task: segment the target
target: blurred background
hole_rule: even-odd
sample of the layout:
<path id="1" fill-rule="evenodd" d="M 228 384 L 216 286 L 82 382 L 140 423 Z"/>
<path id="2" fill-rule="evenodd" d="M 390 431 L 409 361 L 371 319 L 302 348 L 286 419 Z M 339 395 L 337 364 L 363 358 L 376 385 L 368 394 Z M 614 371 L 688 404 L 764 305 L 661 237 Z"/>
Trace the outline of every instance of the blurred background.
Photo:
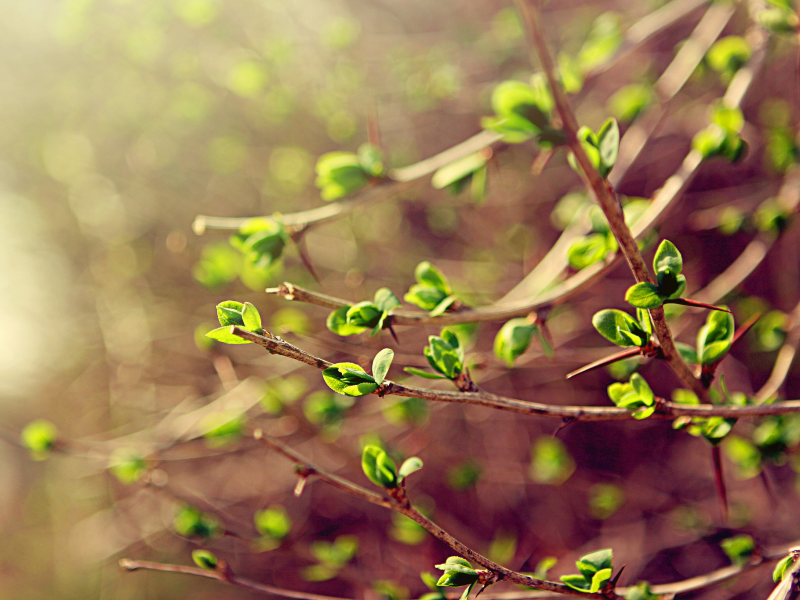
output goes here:
<path id="1" fill-rule="evenodd" d="M 357 303 L 385 285 L 402 298 L 420 261 L 433 261 L 469 306 L 489 305 L 513 288 L 544 256 L 573 216 L 586 212 L 582 189 L 563 152 L 556 152 L 541 176 L 531 176 L 534 145 L 496 146 L 484 199 L 432 189 L 427 179 L 310 230 L 302 241 L 320 282 L 311 277 L 293 243 L 268 269 L 250 266 L 220 231 L 193 234 L 194 216 L 246 217 L 299 211 L 324 205 L 314 184 L 316 157 L 333 150 L 355 151 L 368 137 L 368 123 L 375 124 L 389 165 L 402 168 L 480 133 L 494 86 L 505 79 L 529 80 L 532 70 L 523 29 L 511 4 L 495 1 L 303 0 L 4 0 L 0 32 L 0 328 L 6 338 L 0 349 L 0 599 L 246 598 L 249 592 L 184 575 L 118 572 L 122 556 L 191 565 L 190 550 L 205 546 L 227 560 L 237 574 L 280 587 L 348 597 L 412 599 L 428 591 L 419 576 L 453 553 L 414 524 L 312 481 L 297 499 L 292 465 L 237 434 L 245 418 L 335 472 L 368 486 L 360 468 L 361 444 L 378 441 L 396 457 L 418 455 L 426 467 L 409 480 L 411 499 L 454 536 L 512 569 L 532 572 L 546 556 L 560 559 L 549 576 L 571 573 L 578 555 L 612 546 L 616 565 L 628 564 L 620 583 L 679 581 L 730 564 L 719 542 L 744 532 L 766 547 L 800 538 L 797 516 L 800 422 L 780 420 L 781 438 L 769 456 L 751 440 L 762 422 L 738 423 L 724 461 L 732 514 L 723 523 L 714 489 L 710 445 L 663 422 L 573 424 L 552 437 L 559 423 L 472 407 L 369 396 L 354 400 L 329 393 L 318 372 L 253 346 L 209 346 L 201 335 L 215 325 L 215 304 L 230 299 L 255 303 L 267 328 L 320 357 L 369 363 L 379 349 L 390 346 L 397 354 L 389 378 L 403 380 L 402 366 L 426 366 L 421 349 L 436 328 L 398 328 L 399 344 L 386 334 L 340 338 L 325 329 L 327 310 L 266 295 L 262 289 L 288 281 Z M 729 388 L 751 394 L 767 380 L 800 296 L 800 234 L 789 216 L 770 229 L 759 225 L 797 156 L 797 46 L 776 38 L 742 104 L 750 153 L 739 165 L 717 160 L 705 164 L 659 232 L 683 250 L 690 292 L 709 284 L 760 234 L 772 245 L 745 283 L 725 292 L 739 323 L 759 310 L 771 316 L 724 361 Z M 592 38 L 609 69 L 590 73 L 575 103 L 581 123 L 596 128 L 612 113 L 624 128 L 659 101 L 649 90 L 710 6 L 702 1 L 619 60 L 610 60 L 629 28 L 663 1 L 551 2 L 544 14 L 553 51 L 576 57 Z M 596 372 L 565 383 L 564 374 L 613 350 L 589 325 L 600 308 L 621 307 L 631 274 L 622 266 L 549 316 L 556 357 L 548 359 L 535 342 L 511 370 L 491 352 L 500 322 L 458 328 L 480 387 L 513 397 L 556 404 L 610 405 L 604 389 L 628 368 Z M 618 188 L 627 197 L 649 197 L 677 169 L 732 75 L 702 60 L 668 106 L 668 114 Z M 18 440 L 24 425 L 41 417 L 57 425 L 61 446 L 45 461 L 34 460 Z M 762 598 L 773 585 L 764 568 L 698 596 Z M 742 36 L 753 25 L 746 6 L 733 3 L 720 34 Z M 678 382 L 661 364 L 641 367 L 656 394 L 668 397 Z M 800 366 L 789 370 L 781 397 L 797 398 Z M 680 339 L 691 342 L 706 315 L 691 313 Z M 616 91 L 636 83 L 640 100 L 619 100 Z"/>

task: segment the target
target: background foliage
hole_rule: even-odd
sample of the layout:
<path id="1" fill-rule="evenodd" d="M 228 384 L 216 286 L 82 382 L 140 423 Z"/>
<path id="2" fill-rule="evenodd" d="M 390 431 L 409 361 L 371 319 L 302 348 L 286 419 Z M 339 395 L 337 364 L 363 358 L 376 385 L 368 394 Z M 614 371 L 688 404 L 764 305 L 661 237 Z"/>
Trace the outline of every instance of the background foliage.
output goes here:
<path id="1" fill-rule="evenodd" d="M 304 242 L 321 284 L 305 270 L 292 242 L 269 268 L 253 268 L 217 232 L 196 238 L 189 227 L 196 213 L 234 217 L 293 212 L 321 205 L 313 165 L 324 151 L 355 150 L 368 138 L 367 122 L 377 123 L 388 164 L 396 168 L 439 152 L 478 132 L 497 82 L 529 79 L 531 68 L 522 29 L 512 8 L 499 2 L 160 0 L 33 0 L 3 3 L 0 42 L 0 255 L 3 259 L 0 366 L 0 412 L 5 442 L 0 445 L 0 598 L 161 598 L 246 597 L 246 593 L 178 576 L 118 573 L 116 559 L 130 555 L 188 564 L 199 533 L 219 534 L 208 546 L 243 575 L 283 587 L 349 596 L 417 597 L 427 590 L 418 575 L 448 557 L 447 549 L 410 522 L 313 483 L 295 500 L 292 465 L 237 437 L 243 413 L 327 467 L 365 484 L 358 459 L 363 444 L 381 443 L 396 460 L 420 455 L 426 467 L 409 481 L 415 502 L 469 545 L 516 570 L 532 571 L 545 556 L 559 557 L 554 574 L 570 573 L 577 556 L 611 546 L 629 581 L 669 582 L 728 564 L 719 542 L 735 533 L 752 533 L 762 545 L 797 539 L 798 454 L 778 454 L 778 465 L 762 465 L 747 444 L 755 423 L 740 422 L 726 462 L 731 508 L 729 524 L 719 520 L 707 444 L 662 422 L 574 424 L 552 438 L 556 423 L 473 407 L 369 396 L 355 400 L 329 393 L 319 374 L 250 346 L 219 348 L 196 344 L 191 332 L 214 328 L 214 305 L 231 298 L 256 304 L 267 328 L 319 355 L 368 364 L 387 345 L 397 352 L 389 378 L 401 377 L 400 366 L 428 367 L 421 351 L 434 328 L 399 328 L 399 345 L 387 335 L 339 338 L 325 330 L 326 310 L 265 296 L 262 288 L 284 280 L 358 302 L 387 286 L 401 298 L 421 261 L 430 260 L 446 274 L 458 297 L 471 306 L 490 303 L 512 288 L 546 253 L 570 218 L 583 186 L 560 152 L 537 178 L 531 179 L 532 146 L 515 146 L 492 159 L 485 201 L 420 184 L 308 232 Z M 777 39 L 743 106 L 749 153 L 742 163 L 707 162 L 659 233 L 682 250 L 689 285 L 697 289 L 722 272 L 756 234 L 761 203 L 777 194 L 784 171 L 796 160 L 797 86 L 793 46 Z M 605 404 L 610 375 L 602 371 L 565 383 L 565 373 L 608 352 L 608 346 L 590 326 L 592 313 L 621 303 L 631 278 L 624 266 L 548 318 L 556 355 L 547 359 L 536 340 L 511 370 L 491 352 L 500 323 L 458 328 L 474 377 L 485 390 L 556 404 Z M 723 365 L 729 388 L 749 392 L 766 381 L 800 292 L 798 226 L 791 220 L 763 263 L 727 299 L 739 323 L 758 310 L 773 311 Z M 648 197 L 675 171 L 729 77 L 710 55 L 672 103 L 665 121 L 619 189 L 629 197 Z M 581 122 L 597 130 L 611 111 L 625 125 L 703 13 L 698 9 L 587 84 L 575 104 Z M 553 2 L 546 13 L 551 46 L 586 63 L 659 2 Z M 24 424 L 40 416 L 52 421 L 71 444 L 67 452 L 36 463 L 15 443 Z M 763 597 L 771 582 L 745 576 L 716 595 Z M 677 382 L 662 366 L 648 365 L 642 371 L 656 394 L 667 395 Z M 746 7 L 738 6 L 723 34 L 740 35 L 749 27 Z M 681 340 L 692 341 L 705 316 L 692 313 Z M 800 383 L 796 364 L 785 382 L 788 398 Z M 212 438 L 170 446 L 170 440 L 205 433 Z M 771 493 L 754 478 L 764 469 Z"/>

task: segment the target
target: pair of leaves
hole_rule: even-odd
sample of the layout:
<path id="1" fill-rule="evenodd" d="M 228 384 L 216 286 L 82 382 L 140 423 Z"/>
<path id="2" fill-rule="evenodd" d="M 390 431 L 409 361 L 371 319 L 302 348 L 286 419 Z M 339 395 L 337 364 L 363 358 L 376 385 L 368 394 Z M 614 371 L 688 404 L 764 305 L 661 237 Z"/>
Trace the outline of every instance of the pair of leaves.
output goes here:
<path id="1" fill-rule="evenodd" d="M 479 579 L 479 574 L 466 559 L 459 557 L 452 556 L 447 558 L 444 564 L 435 565 L 436 568 L 444 572 L 436 583 L 437 586 L 448 587 L 456 587 L 467 586 L 460 599 L 461 600 L 466 600 L 475 585 Z"/>
<path id="2" fill-rule="evenodd" d="M 247 220 L 240 228 L 237 234 L 228 239 L 230 244 L 244 254 L 247 260 L 257 268 L 264 270 L 269 268 L 275 261 L 279 259 L 289 239 L 282 223 L 276 219 L 259 217 Z"/>
<path id="3" fill-rule="evenodd" d="M 459 194 L 469 183 L 471 188 L 471 195 L 476 202 L 480 202 L 485 198 L 488 168 L 487 163 L 492 154 L 488 148 L 460 158 L 442 167 L 435 172 L 430 183 L 436 189 L 447 188 L 452 194 Z"/>
<path id="4" fill-rule="evenodd" d="M 611 580 L 613 569 L 612 561 L 613 557 L 613 553 L 611 549 L 603 549 L 584 556 L 579 559 L 576 564 L 580 574 L 562 576 L 561 579 L 566 585 L 580 592 L 597 593 Z"/>
<path id="5" fill-rule="evenodd" d="M 273 505 L 266 509 L 258 511 L 254 514 L 254 524 L 257 531 L 262 538 L 261 542 L 265 542 L 269 544 L 268 548 L 261 547 L 261 549 L 273 549 L 278 547 L 280 543 L 288 534 L 291 528 L 291 520 L 283 506 L 279 505 Z"/>
<path id="6" fill-rule="evenodd" d="M 644 419 L 652 415 L 655 410 L 655 396 L 651 389 L 643 377 L 635 372 L 631 377 L 629 383 L 613 383 L 608 388 L 608 392 L 609 398 L 613 401 L 616 406 L 632 410 L 634 418 L 639 419 Z"/>
<path id="7" fill-rule="evenodd" d="M 173 526 L 176 532 L 181 535 L 188 537 L 197 537 L 206 539 L 218 537 L 224 533 L 224 529 L 217 519 L 212 515 L 205 513 L 190 505 L 186 505 L 179 510 L 174 519 Z"/>
<path id="8" fill-rule="evenodd" d="M 394 462 L 383 449 L 375 445 L 367 445 L 364 449 L 362 455 L 362 469 L 369 480 L 376 485 L 389 489 L 398 487 L 407 476 L 421 469 L 423 465 L 422 461 L 417 457 L 412 457 L 405 460 L 398 471 Z"/>
<path id="9" fill-rule="evenodd" d="M 317 186 L 321 191 L 321 199 L 328 201 L 335 200 L 350 195 L 368 184 L 371 180 L 384 177 L 385 173 L 385 166 L 383 156 L 380 149 L 370 144 L 362 144 L 359 148 L 357 154 L 339 151 L 327 153 L 319 157 L 316 166 L 317 176 L 315 182 Z"/>
<path id="10" fill-rule="evenodd" d="M 599 172 L 602 178 L 606 179 L 616 161 L 618 154 L 620 138 L 619 128 L 616 120 L 612 117 L 604 122 L 596 133 L 586 126 L 581 127 L 576 134 L 594 168 Z M 569 163 L 576 172 L 581 173 L 581 169 L 574 154 L 570 153 L 568 157 Z"/>
<path id="11" fill-rule="evenodd" d="M 394 357 L 394 351 L 387 348 L 379 352 L 374 358 L 372 368 L 373 375 L 369 375 L 362 367 L 354 363 L 337 363 L 323 370 L 323 378 L 325 382 L 334 392 L 348 396 L 359 397 L 374 392 L 383 382 L 388 372 Z"/>
<path id="12" fill-rule="evenodd" d="M 563 143 L 564 137 L 563 132 L 550 128 L 550 114 L 554 107 L 554 103 L 543 74 L 535 74 L 531 79 L 529 85 L 519 81 L 506 81 L 499 84 L 493 91 L 491 101 L 495 116 L 482 118 L 481 124 L 483 128 L 495 131 L 503 135 L 503 140 L 508 143 L 521 143 L 536 137 L 540 145 L 550 147 Z"/>
<path id="13" fill-rule="evenodd" d="M 733 163 L 742 160 L 748 151 L 748 144 L 741 138 L 740 133 L 744 123 L 743 115 L 738 108 L 729 108 L 719 104 L 713 108 L 710 124 L 695 135 L 692 141 L 692 148 L 699 151 L 704 159 L 720 156 Z"/>
<path id="14" fill-rule="evenodd" d="M 389 318 L 391 311 L 401 305 L 399 299 L 387 288 L 380 288 L 375 294 L 373 302 L 365 301 L 349 306 L 343 306 L 335 310 L 328 315 L 326 322 L 328 329 L 337 335 L 346 336 L 358 334 L 372 327 L 372 336 L 376 335 L 380 330 L 389 326 Z"/>
<path id="15" fill-rule="evenodd" d="M 735 326 L 733 317 L 731 313 L 715 311 L 708 315 L 705 325 L 699 330 L 697 338 L 697 362 L 702 365 L 711 365 L 720 361 L 729 351 L 732 345 L 735 332 Z"/>
<path id="16" fill-rule="evenodd" d="M 428 261 L 423 261 L 415 267 L 415 277 L 417 284 L 413 285 L 404 296 L 405 301 L 429 312 L 430 316 L 438 316 L 447 311 L 457 299 L 453 292 L 447 277 L 437 268 Z"/>
<path id="17" fill-rule="evenodd" d="M 304 578 L 308 581 L 326 581 L 335 577 L 338 573 L 355 555 L 359 547 L 359 541 L 357 537 L 350 535 L 340 535 L 332 542 L 319 540 L 311 543 L 311 552 L 318 564 L 305 566 L 301 571 Z"/>
<path id="18" fill-rule="evenodd" d="M 601 335 L 616 345 L 623 347 L 644 347 L 649 343 L 652 332 L 652 325 L 648 313 L 641 309 L 637 309 L 638 321 L 626 313 L 616 309 L 605 309 L 595 314 L 592 319 L 592 324 Z"/>
<path id="19" fill-rule="evenodd" d="M 737 420 L 733 418 L 726 419 L 718 416 L 708 418 L 698 417 L 678 417 L 673 423 L 673 429 L 687 429 L 688 433 L 696 437 L 702 437 L 713 446 L 719 445 L 730 433 Z M 672 393 L 673 401 L 679 404 L 694 405 L 700 404 L 699 400 L 695 394 L 689 390 L 683 389 L 677 389 Z"/>
<path id="20" fill-rule="evenodd" d="M 429 345 L 424 348 L 423 353 L 436 373 L 432 373 L 411 367 L 405 367 L 406 372 L 428 379 L 447 379 L 454 380 L 463 372 L 465 359 L 464 350 L 460 343 L 456 334 L 452 330 L 444 328 L 439 336 L 429 336 Z"/>
<path id="21" fill-rule="evenodd" d="M 537 324 L 533 324 L 526 318 L 516 318 L 506 322 L 497 333 L 494 342 L 494 354 L 506 363 L 508 367 L 512 367 L 515 360 L 527 350 L 535 334 L 547 355 L 552 358 L 553 351 L 548 341 Z"/>
<path id="22" fill-rule="evenodd" d="M 663 240 L 657 250 L 653 260 L 653 265 L 657 278 L 657 284 L 646 282 L 637 283 L 628 289 L 625 296 L 625 300 L 635 307 L 645 309 L 652 309 L 662 306 L 665 302 L 679 298 L 686 286 L 686 278 L 681 273 L 683 265 L 682 256 L 673 243 L 667 240 Z"/>
<path id="23" fill-rule="evenodd" d="M 245 344 L 251 342 L 233 334 L 230 331 L 231 326 L 237 326 L 253 333 L 264 334 L 260 315 L 254 305 L 248 302 L 244 303 L 233 301 L 224 301 L 216 306 L 218 319 L 221 326 L 207 333 L 206 336 L 220 342 L 231 344 Z"/>

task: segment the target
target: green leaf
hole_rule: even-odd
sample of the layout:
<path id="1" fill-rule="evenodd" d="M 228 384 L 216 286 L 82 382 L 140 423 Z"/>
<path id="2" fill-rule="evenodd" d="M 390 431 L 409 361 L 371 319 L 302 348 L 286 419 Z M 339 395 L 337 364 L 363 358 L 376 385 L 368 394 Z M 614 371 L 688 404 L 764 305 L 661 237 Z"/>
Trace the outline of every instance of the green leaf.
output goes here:
<path id="1" fill-rule="evenodd" d="M 444 564 L 435 565 L 435 568 L 445 571 L 436 584 L 437 586 L 452 587 L 458 587 L 466 585 L 470 586 L 478 580 L 479 576 L 468 561 L 460 557 L 449 557 Z"/>
<path id="2" fill-rule="evenodd" d="M 617 250 L 617 244 L 615 238 L 604 233 L 597 233 L 577 239 L 573 242 L 568 251 L 568 261 L 571 267 L 581 270 L 599 261 L 604 259 L 609 252 L 613 252 Z"/>
<path id="3" fill-rule="evenodd" d="M 695 349 L 689 345 L 682 342 L 675 342 L 675 345 L 683 360 L 690 364 L 699 364 L 699 361 L 697 353 Z"/>
<path id="4" fill-rule="evenodd" d="M 279 505 L 273 505 L 266 509 L 258 511 L 254 514 L 254 524 L 257 531 L 262 537 L 277 541 L 281 540 L 287 536 L 291 528 L 291 520 L 283 506 Z"/>
<path id="5" fill-rule="evenodd" d="M 54 448 L 58 438 L 58 431 L 55 425 L 50 421 L 43 419 L 37 419 L 27 424 L 23 429 L 20 436 L 22 444 L 31 452 L 31 455 L 34 460 L 44 460 L 49 455 L 49 451 Z"/>
<path id="6" fill-rule="evenodd" d="M 735 326 L 732 314 L 719 311 L 712 311 L 708 316 L 705 325 L 699 330 L 697 340 L 697 352 L 700 364 L 707 365 L 717 362 L 723 358 L 730 349 L 735 331 Z"/>
<path id="7" fill-rule="evenodd" d="M 218 560 L 214 554 L 209 551 L 201 549 L 194 549 L 191 554 L 192 558 L 196 565 L 205 570 L 214 571 L 218 565 Z"/>
<path id="8" fill-rule="evenodd" d="M 376 355 L 373 361 L 372 368 L 372 372 L 375 383 L 380 384 L 384 381 L 394 357 L 394 351 L 388 348 L 385 348 Z"/>
<path id="9" fill-rule="evenodd" d="M 446 297 L 433 308 L 429 312 L 429 316 L 433 317 L 438 316 L 445 313 L 450 306 L 457 300 L 457 296 L 453 295 L 450 295 Z"/>
<path id="10" fill-rule="evenodd" d="M 443 375 L 429 372 L 413 367 L 405 367 L 403 370 L 413 375 L 427 379 L 448 379 Z"/>
<path id="11" fill-rule="evenodd" d="M 693 137 L 692 144 L 692 148 L 700 152 L 704 159 L 712 157 L 719 154 L 724 146 L 729 135 L 724 128 L 715 123 L 713 123 L 700 131 Z"/>
<path id="12" fill-rule="evenodd" d="M 114 450 L 109 457 L 109 469 L 116 478 L 123 484 L 131 484 L 141 479 L 147 472 L 147 464 L 143 457 L 133 449 L 122 447 Z"/>
<path id="13" fill-rule="evenodd" d="M 531 448 L 531 463 L 529 473 L 531 479 L 538 483 L 548 485 L 561 485 L 571 476 L 575 469 L 575 462 L 564 445 L 558 438 L 540 437 Z"/>
<path id="14" fill-rule="evenodd" d="M 528 322 L 526 318 L 518 318 L 507 321 L 498 332 L 494 341 L 494 352 L 496 356 L 505 362 L 508 367 L 512 367 L 516 359 L 528 349 L 535 331 L 537 327 Z"/>
<path id="15" fill-rule="evenodd" d="M 346 313 L 346 319 L 348 324 L 359 326 L 367 328 L 372 328 L 376 327 L 382 315 L 382 311 L 373 303 L 368 301 L 363 301 L 351 306 Z"/>
<path id="16" fill-rule="evenodd" d="M 458 181 L 471 176 L 480 169 L 487 163 L 487 154 L 482 151 L 480 151 L 460 158 L 438 169 L 434 174 L 431 181 L 433 189 L 442 189 Z"/>
<path id="17" fill-rule="evenodd" d="M 375 177 L 382 177 L 385 172 L 385 163 L 383 153 L 379 147 L 368 143 L 365 143 L 358 147 L 357 155 L 361 169 L 370 176 Z"/>
<path id="18" fill-rule="evenodd" d="M 327 385 L 336 392 L 348 396 L 359 397 L 370 393 L 374 391 L 379 387 L 375 380 L 358 365 L 354 363 L 337 363 L 323 370 L 323 377 Z"/>
<path id="19" fill-rule="evenodd" d="M 746 564 L 755 551 L 755 543 L 752 537 L 746 533 L 723 540 L 720 544 L 723 550 L 733 564 L 741 566 Z"/>
<path id="20" fill-rule="evenodd" d="M 326 321 L 326 325 L 329 330 L 334 333 L 341 336 L 347 336 L 361 333 L 367 329 L 367 327 L 347 322 L 347 316 L 350 306 L 343 306 L 338 308 L 329 314 Z"/>
<path id="21" fill-rule="evenodd" d="M 653 266 L 656 273 L 667 270 L 671 272 L 676 276 L 682 272 L 683 264 L 682 256 L 674 244 L 668 240 L 663 240 L 656 251 L 653 261 Z"/>
<path id="22" fill-rule="evenodd" d="M 626 291 L 625 300 L 634 307 L 645 309 L 653 309 L 661 306 L 666 298 L 661 295 L 658 285 L 647 282 L 640 282 L 632 286 Z"/>
<path id="23" fill-rule="evenodd" d="M 577 568 L 583 576 L 588 578 L 592 577 L 598 572 L 605 569 L 611 569 L 613 565 L 613 553 L 612 549 L 604 549 L 582 556 L 576 563 Z"/>
<path id="24" fill-rule="evenodd" d="M 218 319 L 221 326 L 226 327 L 233 325 L 245 327 L 245 325 L 242 314 L 244 307 L 242 303 L 234 301 L 224 301 L 216 306 Z"/>
<path id="25" fill-rule="evenodd" d="M 243 304 L 242 317 L 244 326 L 248 331 L 260 333 L 263 331 L 261 318 L 259 313 L 255 306 L 249 302 Z"/>
<path id="26" fill-rule="evenodd" d="M 214 329 L 207 333 L 205 336 L 220 342 L 230 344 L 242 344 L 253 343 L 232 333 L 231 332 L 231 326 L 226 326 Z"/>
<path id="27" fill-rule="evenodd" d="M 571 588 L 581 592 L 589 592 L 591 586 L 591 582 L 586 580 L 582 575 L 573 574 L 571 575 L 565 575 L 560 577 L 562 582 Z"/>
<path id="28" fill-rule="evenodd" d="M 398 476 L 395 464 L 385 451 L 380 447 L 373 445 L 369 445 L 364 448 L 362 455 L 362 468 L 366 476 L 376 485 L 386 488 L 395 488 L 398 484 Z"/>
<path id="29" fill-rule="evenodd" d="M 650 85 L 638 84 L 630 84 L 619 89 L 610 97 L 606 105 L 607 109 L 621 121 L 626 122 L 632 121 L 651 103 L 653 96 Z"/>
<path id="30" fill-rule="evenodd" d="M 715 42 L 707 52 L 706 59 L 710 67 L 716 71 L 729 75 L 731 75 L 745 64 L 751 55 L 751 50 L 749 45 L 745 39 L 739 36 L 726 36 Z"/>
<path id="31" fill-rule="evenodd" d="M 598 131 L 597 136 L 601 171 L 601 175 L 605 178 L 614 166 L 618 155 L 620 136 L 619 128 L 617 122 L 614 118 L 608 118 Z"/>
<path id="32" fill-rule="evenodd" d="M 655 403 L 655 398 L 654 394 L 644 378 L 639 373 L 634 373 L 631 377 L 630 381 L 639 398 L 639 401 L 646 406 L 651 406 Z"/>
<path id="33" fill-rule="evenodd" d="M 452 290 L 446 277 L 440 270 L 427 261 L 423 261 L 416 266 L 415 271 L 415 278 L 419 284 L 426 285 L 438 289 L 446 296 L 452 294 Z"/>
<path id="34" fill-rule="evenodd" d="M 426 311 L 432 311 L 444 300 L 448 297 L 444 292 L 437 288 L 432 286 L 421 284 L 417 284 L 412 286 L 404 296 L 404 300 L 409 303 L 413 304 Z"/>
<path id="35" fill-rule="evenodd" d="M 791 553 L 780 560 L 776 565 L 773 571 L 772 577 L 774 582 L 778 582 L 782 581 L 784 577 L 786 572 L 794 563 L 796 559 L 792 553 Z"/>
<path id="36" fill-rule="evenodd" d="M 424 466 L 422 460 L 417 457 L 412 457 L 405 460 L 402 464 L 400 468 L 398 473 L 400 479 L 404 479 L 411 474 L 419 470 Z"/>
<path id="37" fill-rule="evenodd" d="M 316 167 L 317 177 L 315 183 L 321 191 L 321 199 L 328 201 L 334 200 L 351 194 L 366 185 L 369 181 L 369 176 L 362 168 L 360 159 L 354 153 L 340 152 L 332 152 L 323 155 L 319 158 Z"/>
<path id="38" fill-rule="evenodd" d="M 390 289 L 384 287 L 376 291 L 374 298 L 374 303 L 378 308 L 380 310 L 384 312 L 388 312 L 395 308 L 402 306 L 400 300 L 392 293 Z"/>
<path id="39" fill-rule="evenodd" d="M 594 574 L 591 581 L 590 592 L 592 593 L 596 593 L 610 580 L 612 573 L 612 568 L 607 568 L 601 570 Z"/>
<path id="40" fill-rule="evenodd" d="M 213 538 L 223 534 L 224 529 L 216 518 L 193 507 L 185 504 L 177 513 L 173 522 L 173 527 L 177 533 L 186 537 Z"/>
<path id="41" fill-rule="evenodd" d="M 577 60 L 583 72 L 587 73 L 596 67 L 607 62 L 623 41 L 619 15 L 613 12 L 605 12 L 597 17 L 593 22 L 588 36 L 578 53 Z"/>
<path id="42" fill-rule="evenodd" d="M 649 341 L 649 336 L 641 327 L 639 323 L 628 314 L 616 309 L 606 309 L 595 314 L 592 320 L 593 325 L 598 332 L 611 342 L 622 347 L 638 346 L 640 347 L 646 345 Z"/>
<path id="43" fill-rule="evenodd" d="M 759 19 L 764 28 L 774 33 L 783 34 L 795 34 L 800 26 L 800 21 L 793 9 L 789 8 L 780 7 L 763 10 L 757 14 Z"/>

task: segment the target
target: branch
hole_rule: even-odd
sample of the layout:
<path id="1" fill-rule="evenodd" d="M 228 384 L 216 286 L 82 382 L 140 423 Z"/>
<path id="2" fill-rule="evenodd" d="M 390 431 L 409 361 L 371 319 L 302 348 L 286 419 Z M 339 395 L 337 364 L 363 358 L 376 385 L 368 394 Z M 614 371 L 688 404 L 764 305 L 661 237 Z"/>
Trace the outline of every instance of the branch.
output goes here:
<path id="1" fill-rule="evenodd" d="M 138 570 L 150 570 L 191 575 L 212 579 L 239 587 L 268 594 L 301 600 L 349 600 L 342 598 L 289 590 L 255 582 L 235 575 L 229 571 L 217 570 L 213 571 L 191 566 L 168 564 L 123 558 L 119 562 L 119 566 L 124 570 L 130 572 Z"/>
<path id="2" fill-rule="evenodd" d="M 415 521 L 438 539 L 464 557 L 488 570 L 493 574 L 490 584 L 501 580 L 555 593 L 580 596 L 600 600 L 612 600 L 619 597 L 612 592 L 591 594 L 576 590 L 566 585 L 540 579 L 510 570 L 485 557 L 467 546 L 423 515 L 411 505 L 407 498 L 403 487 L 399 488 L 387 498 L 369 491 L 347 480 L 332 474 L 310 462 L 301 455 L 276 440 L 264 436 L 260 430 L 255 430 L 254 437 L 273 450 L 299 465 L 298 471 L 302 478 L 315 477 L 354 496 L 401 514 Z"/>
<path id="3" fill-rule="evenodd" d="M 381 396 L 390 395 L 419 398 L 431 401 L 472 404 L 526 415 L 585 421 L 620 421 L 635 420 L 631 411 L 619 407 L 556 406 L 510 398 L 481 390 L 469 392 L 434 390 L 409 386 L 387 380 L 372 394 Z M 766 405 L 742 406 L 696 405 L 684 405 L 658 399 L 658 409 L 649 419 L 671 419 L 681 416 L 701 417 L 720 416 L 726 418 L 740 418 L 800 412 L 800 401 L 788 401 Z M 263 346 L 271 353 L 286 356 L 322 370 L 334 364 L 314 356 L 279 338 L 260 335 L 232 325 L 230 333 Z"/>

